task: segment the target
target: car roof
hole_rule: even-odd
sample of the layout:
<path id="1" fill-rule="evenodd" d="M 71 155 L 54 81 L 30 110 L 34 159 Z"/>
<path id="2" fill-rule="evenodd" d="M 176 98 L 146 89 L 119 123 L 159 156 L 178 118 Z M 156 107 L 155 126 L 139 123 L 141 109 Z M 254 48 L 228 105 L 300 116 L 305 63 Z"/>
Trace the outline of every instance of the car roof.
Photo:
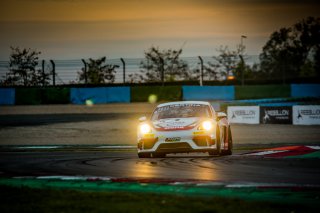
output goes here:
<path id="1" fill-rule="evenodd" d="M 197 104 L 206 105 L 210 105 L 210 103 L 209 102 L 201 101 L 179 101 L 175 102 L 169 102 L 161 104 L 160 104 L 156 107 L 161 107 L 170 105 L 179 104 Z"/>

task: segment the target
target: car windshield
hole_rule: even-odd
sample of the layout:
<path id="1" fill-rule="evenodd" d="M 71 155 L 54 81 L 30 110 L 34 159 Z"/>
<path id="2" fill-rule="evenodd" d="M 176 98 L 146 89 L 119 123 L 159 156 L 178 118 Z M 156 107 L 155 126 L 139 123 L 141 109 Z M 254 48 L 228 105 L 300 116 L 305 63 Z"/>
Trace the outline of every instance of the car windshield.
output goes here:
<path id="1" fill-rule="evenodd" d="M 157 109 L 153 112 L 152 119 L 153 120 L 157 120 L 169 118 L 178 118 L 199 117 L 211 117 L 211 112 L 209 106 L 201 104 L 172 104 L 174 105 L 169 105 L 156 108 Z"/>

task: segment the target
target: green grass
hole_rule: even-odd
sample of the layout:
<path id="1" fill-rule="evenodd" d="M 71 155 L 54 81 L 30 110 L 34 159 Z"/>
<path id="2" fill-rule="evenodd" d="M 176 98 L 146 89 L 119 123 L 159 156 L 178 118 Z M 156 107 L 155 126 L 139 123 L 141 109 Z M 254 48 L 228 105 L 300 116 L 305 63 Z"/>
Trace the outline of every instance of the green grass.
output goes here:
<path id="1" fill-rule="evenodd" d="M 131 87 L 131 102 L 147 102 L 148 100 L 149 95 L 153 94 L 157 95 L 158 101 L 178 101 L 182 99 L 182 91 L 181 86 L 138 86 L 136 87 Z"/>
<path id="2" fill-rule="evenodd" d="M 266 202 L 246 201 L 240 199 L 215 197 L 191 196 L 185 196 L 162 194 L 131 192 L 96 192 L 61 189 L 39 189 L 24 187 L 20 187 L 0 186 L 0 208 L 2 213 L 11 212 L 9 213 L 22 212 L 77 212 L 168 212 L 228 212 L 232 213 L 237 212 L 257 212 L 261 213 L 276 212 L 305 212 L 313 210 L 294 204 L 283 204 Z"/>

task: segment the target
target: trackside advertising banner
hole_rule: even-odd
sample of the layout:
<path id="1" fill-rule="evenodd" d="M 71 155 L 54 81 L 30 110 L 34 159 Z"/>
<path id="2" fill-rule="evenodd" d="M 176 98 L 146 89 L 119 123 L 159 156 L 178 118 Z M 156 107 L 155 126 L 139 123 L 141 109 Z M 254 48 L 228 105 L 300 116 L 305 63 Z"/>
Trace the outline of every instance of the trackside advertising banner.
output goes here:
<path id="1" fill-rule="evenodd" d="M 263 124 L 292 124 L 292 107 L 286 106 L 281 106 L 267 107 L 261 106 L 260 109 L 260 123 Z"/>
<path id="2" fill-rule="evenodd" d="M 260 112 L 259 110 L 259 106 L 231 106 L 227 108 L 228 119 L 230 123 L 235 123 L 254 124 L 259 124 L 259 117 Z"/>
<path id="3" fill-rule="evenodd" d="M 297 105 L 299 106 L 293 106 L 293 124 L 298 125 L 320 125 L 320 105 L 306 105 L 302 106 Z"/>

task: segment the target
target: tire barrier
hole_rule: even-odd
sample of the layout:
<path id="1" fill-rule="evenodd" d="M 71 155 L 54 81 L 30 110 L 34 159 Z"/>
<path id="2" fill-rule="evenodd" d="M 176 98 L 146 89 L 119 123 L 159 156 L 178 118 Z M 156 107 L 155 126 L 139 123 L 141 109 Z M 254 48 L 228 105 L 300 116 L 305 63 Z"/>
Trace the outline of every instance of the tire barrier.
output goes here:
<path id="1" fill-rule="evenodd" d="M 293 106 L 229 106 L 227 109 L 228 119 L 230 123 L 249 124 L 283 124 L 306 125 L 320 125 L 320 105 L 297 105 Z"/>
<path id="2" fill-rule="evenodd" d="M 14 105 L 15 103 L 15 89 L 13 88 L 0 88 L 0 105 Z"/>
<path id="3" fill-rule="evenodd" d="M 235 87 L 233 86 L 182 86 L 183 100 L 234 100 L 235 98 Z"/>
<path id="4" fill-rule="evenodd" d="M 73 104 L 84 104 L 91 105 L 95 104 L 114 103 L 129 103 L 130 101 L 130 87 L 103 87 L 99 88 L 71 88 L 70 93 L 70 102 Z"/>
<path id="5" fill-rule="evenodd" d="M 150 95 L 154 95 L 157 97 L 157 101 L 177 101 L 181 100 L 182 94 L 181 96 L 182 91 L 181 86 L 134 86 L 136 87 L 131 87 L 131 102 L 147 102 Z"/>
<path id="6" fill-rule="evenodd" d="M 292 84 L 291 87 L 291 97 L 320 97 L 320 84 Z"/>
<path id="7" fill-rule="evenodd" d="M 246 86 L 236 86 L 235 89 L 235 98 L 236 100 L 249 99 L 255 99 L 276 98 L 281 98 L 290 97 L 290 85 L 248 85 Z"/>
<path id="8" fill-rule="evenodd" d="M 39 105 L 42 103 L 41 90 L 38 88 L 16 88 L 15 104 L 18 105 Z"/>
<path id="9" fill-rule="evenodd" d="M 144 86 L 124 87 L 71 88 L 65 87 L 28 87 L 6 88 L 0 88 L 0 105 L 14 105 L 57 104 L 65 104 L 72 103 L 81 104 L 93 97 L 97 98 L 97 103 L 126 102 L 146 102 L 151 95 L 155 95 L 158 101 L 200 100 L 219 101 L 224 110 L 229 105 L 242 105 L 277 106 L 285 105 L 289 106 L 298 105 L 304 102 L 317 101 L 320 99 L 320 84 L 294 84 L 290 85 L 270 85 L 248 86 L 168 86 Z M 72 98 L 69 90 L 72 90 Z"/>
<path id="10" fill-rule="evenodd" d="M 70 98 L 70 92 L 69 88 L 63 88 L 59 87 L 55 88 L 49 88 L 51 87 L 47 88 L 16 88 L 15 91 L 15 104 L 18 105 L 30 105 L 51 104 L 69 104 Z"/>

